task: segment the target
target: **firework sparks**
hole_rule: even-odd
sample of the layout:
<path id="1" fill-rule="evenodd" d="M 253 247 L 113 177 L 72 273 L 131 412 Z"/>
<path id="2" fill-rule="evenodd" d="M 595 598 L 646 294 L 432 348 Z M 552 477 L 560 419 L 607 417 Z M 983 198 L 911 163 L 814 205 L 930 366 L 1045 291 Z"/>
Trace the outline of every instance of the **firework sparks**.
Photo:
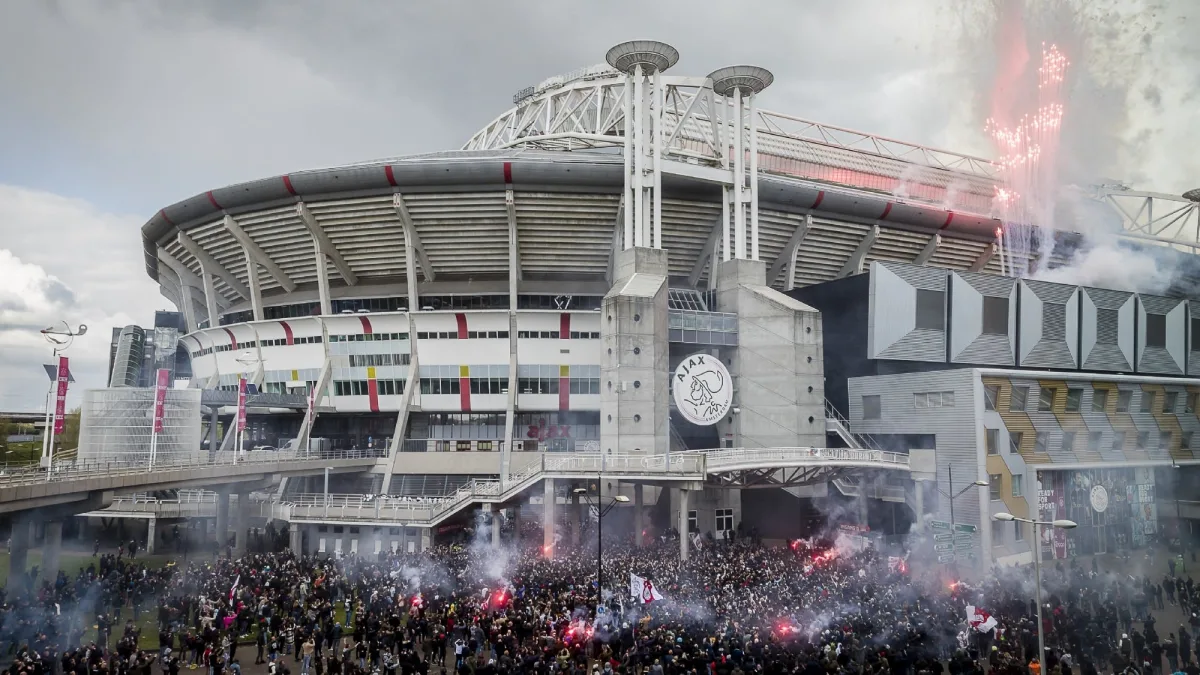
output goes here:
<path id="1" fill-rule="evenodd" d="M 1003 223 L 1003 230 L 998 237 L 1002 247 L 1001 257 L 1002 273 L 1023 277 L 1028 275 L 1030 263 L 1036 256 L 1034 248 L 1051 246 L 1052 237 L 1039 235 L 1040 229 L 1052 226 L 1053 201 L 1056 189 L 1054 168 L 1064 113 L 1061 95 L 1070 61 L 1055 45 L 1043 45 L 1041 63 L 1037 71 L 1037 109 L 1020 114 L 1014 123 L 1007 125 L 994 117 L 986 121 L 985 131 L 992 139 L 999 153 L 998 163 L 1005 186 L 996 188 L 993 202 Z M 1047 258 L 1049 251 L 1042 249 L 1041 258 Z"/>

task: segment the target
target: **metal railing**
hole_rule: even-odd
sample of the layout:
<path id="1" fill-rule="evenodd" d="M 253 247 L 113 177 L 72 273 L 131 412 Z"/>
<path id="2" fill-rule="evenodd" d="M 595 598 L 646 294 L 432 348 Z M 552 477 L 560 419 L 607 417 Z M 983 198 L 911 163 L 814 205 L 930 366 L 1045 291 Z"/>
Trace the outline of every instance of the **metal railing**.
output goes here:
<path id="1" fill-rule="evenodd" d="M 841 415 L 840 411 L 826 399 L 825 404 L 827 427 L 832 425 L 835 432 L 847 443 L 863 448 L 877 450 L 883 449 L 869 434 L 857 434 L 851 431 L 848 420 Z"/>
<path id="2" fill-rule="evenodd" d="M 785 466 L 792 463 L 813 464 L 829 463 L 844 464 L 859 464 L 863 465 L 880 464 L 893 468 L 908 468 L 908 458 L 906 454 L 874 450 L 807 447 L 809 448 L 735 448 L 706 452 L 707 473 L 717 473 L 737 467 L 746 466 L 767 467 L 775 465 Z"/>
<path id="3" fill-rule="evenodd" d="M 49 470 L 36 466 L 13 468 L 0 473 L 0 488 L 11 487 L 42 482 L 58 482 L 143 474 L 155 472 L 208 468 L 219 466 L 248 466 L 286 462 L 319 462 L 335 460 L 381 458 L 387 456 L 387 451 L 372 449 L 332 451 L 306 450 L 265 450 L 239 453 L 235 452 L 199 453 L 182 458 L 178 456 L 156 459 L 152 470 L 145 455 L 129 459 L 76 459 L 68 461 L 55 461 Z"/>

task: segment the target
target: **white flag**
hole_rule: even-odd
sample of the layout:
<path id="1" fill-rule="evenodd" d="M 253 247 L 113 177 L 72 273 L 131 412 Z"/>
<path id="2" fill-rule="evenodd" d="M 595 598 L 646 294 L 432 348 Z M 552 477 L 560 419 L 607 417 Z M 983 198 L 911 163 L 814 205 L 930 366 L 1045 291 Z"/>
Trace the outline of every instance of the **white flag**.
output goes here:
<path id="1" fill-rule="evenodd" d="M 987 633 L 997 626 L 997 620 L 985 611 L 969 604 L 966 608 L 967 622 L 974 628 L 980 632 Z"/>
<path id="2" fill-rule="evenodd" d="M 631 573 L 630 578 L 630 587 L 631 597 L 643 604 L 648 604 L 655 601 L 661 601 L 665 598 L 660 594 L 651 581 Z"/>
<path id="3" fill-rule="evenodd" d="M 230 590 L 229 595 L 229 599 L 232 601 L 235 595 L 238 586 L 240 582 L 240 573 L 236 578 Z"/>

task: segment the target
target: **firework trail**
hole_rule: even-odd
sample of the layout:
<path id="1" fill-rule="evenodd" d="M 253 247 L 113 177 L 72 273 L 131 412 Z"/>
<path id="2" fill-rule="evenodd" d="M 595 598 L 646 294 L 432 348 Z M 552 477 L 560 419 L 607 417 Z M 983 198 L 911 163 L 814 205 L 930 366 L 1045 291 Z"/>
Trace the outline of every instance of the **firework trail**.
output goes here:
<path id="1" fill-rule="evenodd" d="M 1042 45 L 1040 65 L 1035 73 L 1027 73 L 1030 79 L 1036 74 L 1037 90 L 1032 110 L 1020 111 L 1013 121 L 1007 124 L 995 117 L 988 120 L 984 128 L 997 147 L 1003 187 L 997 187 L 994 202 L 1003 224 L 1001 233 L 1001 262 L 1004 274 L 1025 278 L 1032 273 L 1031 262 L 1036 259 L 1048 262 L 1053 246 L 1053 225 L 1054 205 L 1058 190 L 1056 164 L 1064 110 L 1062 96 L 1069 61 L 1056 45 Z"/>

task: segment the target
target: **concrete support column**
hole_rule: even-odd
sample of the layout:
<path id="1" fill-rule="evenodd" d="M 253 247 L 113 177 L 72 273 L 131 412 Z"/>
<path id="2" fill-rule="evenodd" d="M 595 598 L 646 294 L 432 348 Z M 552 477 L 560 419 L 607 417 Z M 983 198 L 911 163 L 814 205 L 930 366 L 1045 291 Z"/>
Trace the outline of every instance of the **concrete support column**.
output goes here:
<path id="1" fill-rule="evenodd" d="M 556 523 L 556 496 L 554 479 L 548 477 L 544 481 L 543 516 L 543 554 L 550 559 L 555 555 L 554 546 L 555 529 Z"/>
<path id="2" fill-rule="evenodd" d="M 209 450 L 210 454 L 215 452 L 220 448 L 219 429 L 219 416 L 218 412 L 219 408 L 214 406 L 210 410 L 209 439 Z"/>
<path id="3" fill-rule="evenodd" d="M 216 498 L 216 522 L 215 526 L 216 530 L 215 534 L 218 547 L 218 554 L 223 551 L 228 542 L 229 509 L 230 505 L 229 500 L 229 492 L 227 488 L 218 491 Z"/>
<path id="4" fill-rule="evenodd" d="M 62 544 L 62 536 L 63 524 L 61 520 L 52 520 L 45 523 L 44 540 L 42 550 L 42 579 L 53 583 L 57 577 L 60 567 L 60 560 Z"/>
<path id="5" fill-rule="evenodd" d="M 680 558 L 682 562 L 688 560 L 689 554 L 690 534 L 688 529 L 689 489 L 678 489 L 679 501 L 678 527 L 680 540 Z"/>
<path id="6" fill-rule="evenodd" d="M 154 554 L 156 543 L 156 518 L 153 517 L 147 520 L 147 536 L 145 549 L 145 553 L 148 555 Z"/>
<path id="7" fill-rule="evenodd" d="M 298 556 L 303 555 L 303 533 L 299 525 L 293 524 L 289 524 L 289 549 L 294 555 Z"/>
<path id="8" fill-rule="evenodd" d="M 924 482 L 916 481 L 914 485 L 915 526 L 918 533 L 923 531 L 925 509 L 924 504 Z"/>
<path id="9" fill-rule="evenodd" d="M 645 545 L 644 499 L 644 485 L 639 483 L 634 485 L 634 509 L 635 545 L 641 547 Z"/>
<path id="10" fill-rule="evenodd" d="M 520 505 L 517 505 L 512 508 L 513 526 L 513 543 L 519 545 L 521 537 L 522 520 L 521 517 L 521 509 Z"/>
<path id="11" fill-rule="evenodd" d="M 26 570 L 28 550 L 30 541 L 30 523 L 16 522 L 11 529 L 9 548 L 9 564 L 8 585 L 13 588 L 23 588 L 24 576 Z"/>
<path id="12" fill-rule="evenodd" d="M 580 546 L 582 539 L 582 531 L 586 521 L 585 508 L 581 503 L 579 494 L 573 492 L 571 496 L 572 503 L 571 510 L 571 514 L 573 514 L 572 543 L 575 548 Z"/>
<path id="13" fill-rule="evenodd" d="M 490 520 L 491 542 L 493 548 L 499 548 L 500 544 L 501 524 L 501 516 L 495 504 L 488 504 L 487 507 L 491 516 Z"/>
<path id="14" fill-rule="evenodd" d="M 420 533 L 420 551 L 425 551 L 431 548 L 432 531 L 428 528 L 421 528 Z"/>
<path id="15" fill-rule="evenodd" d="M 234 521 L 235 533 L 234 556 L 239 557 L 245 555 L 247 548 L 247 537 L 249 496 L 248 492 L 237 492 L 237 507 Z"/>

